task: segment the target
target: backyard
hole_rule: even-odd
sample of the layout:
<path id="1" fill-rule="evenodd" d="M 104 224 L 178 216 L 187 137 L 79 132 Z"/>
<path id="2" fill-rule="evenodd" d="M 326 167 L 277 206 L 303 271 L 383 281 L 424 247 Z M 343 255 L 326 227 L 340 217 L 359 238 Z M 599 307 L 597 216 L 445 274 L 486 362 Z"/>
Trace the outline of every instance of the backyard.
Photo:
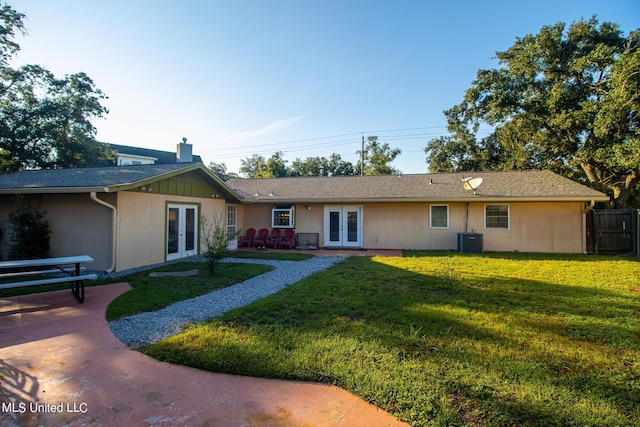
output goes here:
<path id="1" fill-rule="evenodd" d="M 314 275 L 274 295 L 205 323 L 193 325 L 182 333 L 143 350 L 153 357 L 212 371 L 262 377 L 317 381 L 334 384 L 346 389 L 412 425 L 640 425 L 640 263 L 626 258 L 514 254 L 461 255 L 444 252 L 407 252 L 404 257 L 351 257 L 331 269 Z"/>

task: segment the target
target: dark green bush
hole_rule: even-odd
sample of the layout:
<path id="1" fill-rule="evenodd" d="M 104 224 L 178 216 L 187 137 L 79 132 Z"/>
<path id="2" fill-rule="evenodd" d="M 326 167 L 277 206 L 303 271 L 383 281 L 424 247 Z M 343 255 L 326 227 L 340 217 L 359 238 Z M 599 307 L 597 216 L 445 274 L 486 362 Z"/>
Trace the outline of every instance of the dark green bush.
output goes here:
<path id="1" fill-rule="evenodd" d="M 16 197 L 17 205 L 16 211 L 9 213 L 9 226 L 10 238 L 8 256 L 9 259 L 31 259 L 44 258 L 48 256 L 51 230 L 50 230 L 48 221 L 43 217 L 47 214 L 22 197 Z"/>

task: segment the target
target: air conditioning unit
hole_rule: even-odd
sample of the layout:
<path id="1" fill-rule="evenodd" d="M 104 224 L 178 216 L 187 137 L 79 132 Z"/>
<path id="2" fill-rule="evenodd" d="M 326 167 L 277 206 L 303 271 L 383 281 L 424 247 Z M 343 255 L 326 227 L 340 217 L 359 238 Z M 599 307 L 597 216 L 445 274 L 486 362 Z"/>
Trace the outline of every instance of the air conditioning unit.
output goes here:
<path id="1" fill-rule="evenodd" d="M 479 233 L 467 232 L 462 233 L 458 233 L 458 252 L 463 253 L 483 253 L 483 234 Z"/>

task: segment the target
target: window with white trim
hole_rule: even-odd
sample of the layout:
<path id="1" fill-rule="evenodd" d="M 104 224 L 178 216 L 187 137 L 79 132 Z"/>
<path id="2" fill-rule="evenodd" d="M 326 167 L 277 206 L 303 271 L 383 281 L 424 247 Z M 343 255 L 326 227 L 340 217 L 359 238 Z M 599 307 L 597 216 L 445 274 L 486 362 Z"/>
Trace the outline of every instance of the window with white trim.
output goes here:
<path id="1" fill-rule="evenodd" d="M 227 235 L 229 240 L 235 240 L 237 236 L 236 237 L 237 227 L 237 206 L 229 204 L 227 207 Z"/>
<path id="2" fill-rule="evenodd" d="M 448 205 L 430 205 L 430 228 L 435 229 L 449 229 L 449 209 Z"/>
<path id="3" fill-rule="evenodd" d="M 272 210 L 272 228 L 295 228 L 295 205 L 275 205 Z"/>
<path id="4" fill-rule="evenodd" d="M 491 205 L 487 204 L 489 205 L 485 205 L 485 229 L 509 229 L 510 225 L 510 213 L 508 204 L 499 204 Z"/>

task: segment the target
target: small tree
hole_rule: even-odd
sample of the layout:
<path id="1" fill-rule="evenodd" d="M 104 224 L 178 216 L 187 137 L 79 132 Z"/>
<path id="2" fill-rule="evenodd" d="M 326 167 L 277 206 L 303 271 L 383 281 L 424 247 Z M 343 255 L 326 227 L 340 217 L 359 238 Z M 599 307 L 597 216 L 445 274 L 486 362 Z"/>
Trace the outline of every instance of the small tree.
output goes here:
<path id="1" fill-rule="evenodd" d="M 214 214 L 211 220 L 202 215 L 200 221 L 202 239 L 206 247 L 206 251 L 204 255 L 206 259 L 210 275 L 214 274 L 216 267 L 219 262 L 229 251 L 229 244 L 238 237 L 238 232 L 231 236 L 227 231 L 222 214 Z"/>
<path id="2" fill-rule="evenodd" d="M 400 174 L 399 170 L 389 165 L 402 151 L 398 148 L 391 148 L 388 143 L 380 143 L 377 136 L 369 136 L 367 139 L 367 144 L 364 148 L 364 153 L 359 149 L 357 153 L 365 163 L 360 163 L 356 168 L 357 174 L 370 175 L 383 175 Z"/>
<path id="3" fill-rule="evenodd" d="M 9 227 L 11 236 L 10 239 L 8 255 L 9 259 L 31 259 L 44 258 L 48 256 L 50 236 L 51 233 L 48 221 L 44 218 L 45 212 L 40 211 L 37 207 L 32 205 L 23 198 L 18 196 L 14 199 L 18 202 L 16 211 L 9 214 Z"/>

